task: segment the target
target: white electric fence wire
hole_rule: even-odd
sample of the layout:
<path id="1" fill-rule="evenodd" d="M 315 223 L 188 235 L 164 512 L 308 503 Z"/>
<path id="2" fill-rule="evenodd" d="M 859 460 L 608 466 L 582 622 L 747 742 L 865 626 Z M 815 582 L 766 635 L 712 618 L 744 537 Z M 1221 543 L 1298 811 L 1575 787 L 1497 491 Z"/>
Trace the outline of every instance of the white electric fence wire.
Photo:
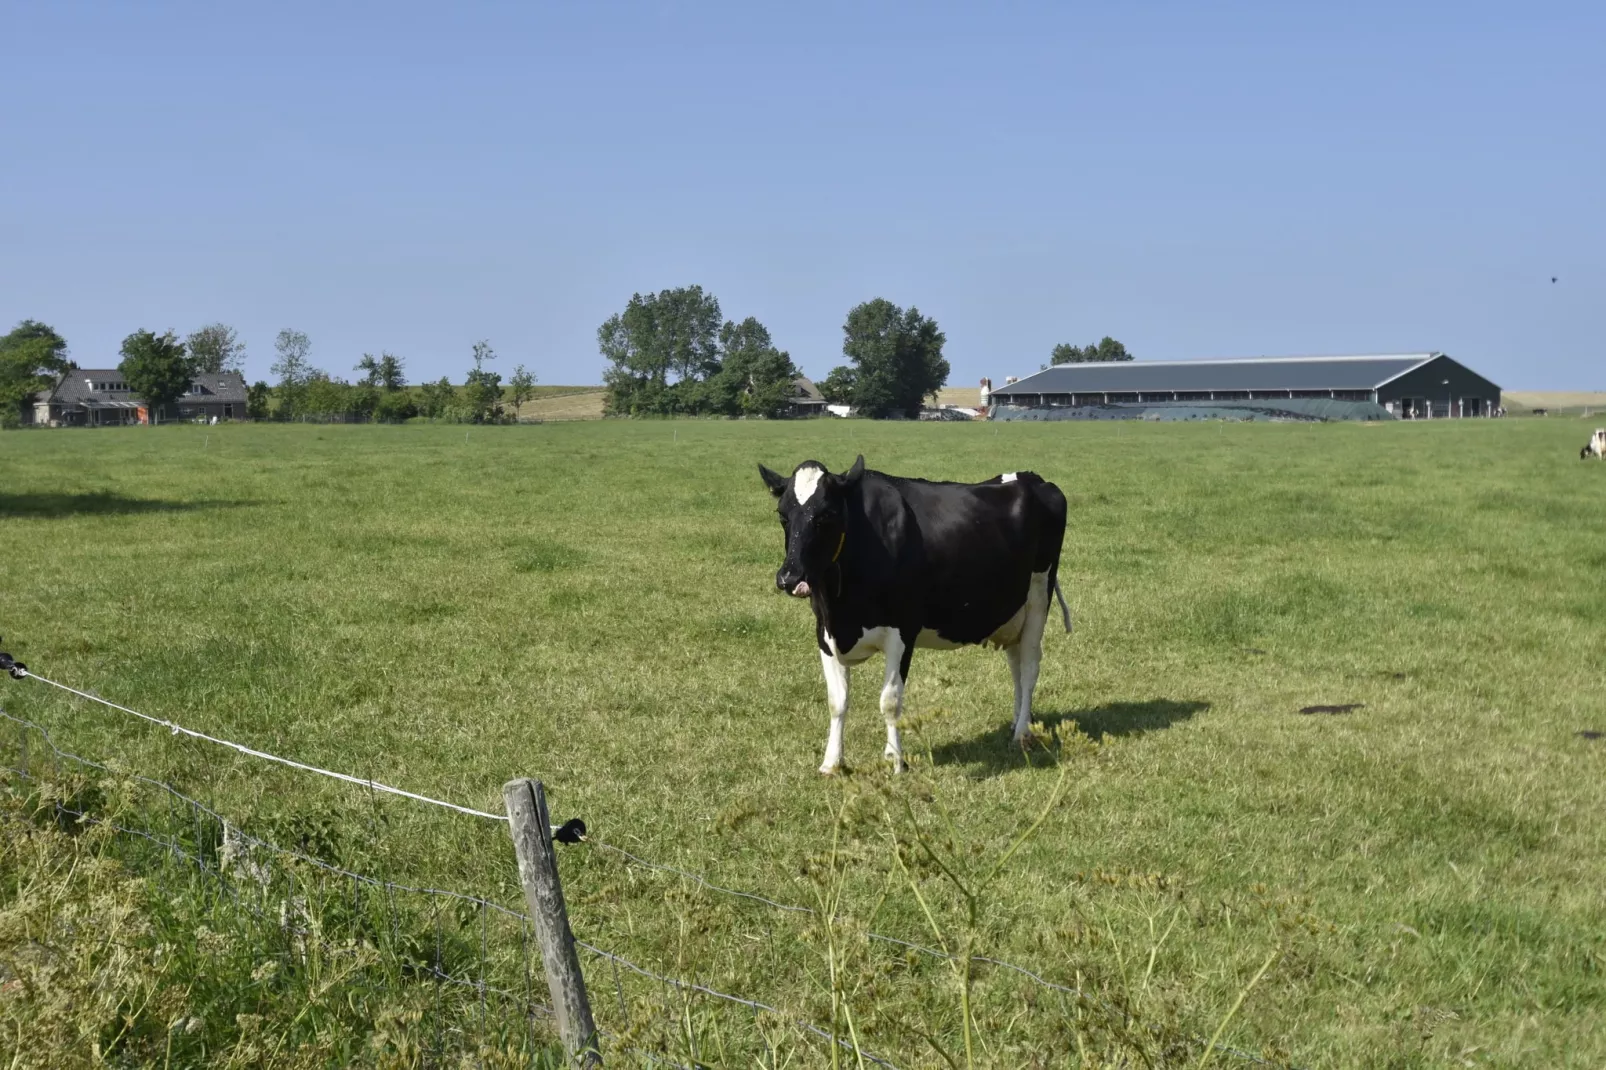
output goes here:
<path id="1" fill-rule="evenodd" d="M 33 679 L 85 699 L 168 729 L 175 735 L 183 735 L 227 747 L 243 754 L 345 782 L 375 791 L 399 796 L 472 816 L 503 822 L 509 821 L 506 815 L 491 813 L 418 794 L 375 781 L 302 763 L 191 729 L 168 720 L 151 716 L 39 675 L 19 667 L 16 671 L 24 678 Z"/>

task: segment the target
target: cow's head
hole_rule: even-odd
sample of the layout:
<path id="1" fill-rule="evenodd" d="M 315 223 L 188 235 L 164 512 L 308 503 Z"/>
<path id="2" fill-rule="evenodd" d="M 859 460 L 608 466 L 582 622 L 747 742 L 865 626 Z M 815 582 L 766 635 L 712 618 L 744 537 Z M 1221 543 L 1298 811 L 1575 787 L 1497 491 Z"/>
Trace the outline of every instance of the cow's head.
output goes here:
<path id="1" fill-rule="evenodd" d="M 846 474 L 832 475 L 817 461 L 804 461 L 788 479 L 759 464 L 760 475 L 778 502 L 778 512 L 785 538 L 786 558 L 776 577 L 777 589 L 794 596 L 805 597 L 811 593 L 810 580 L 819 581 L 840 556 L 846 535 L 846 496 L 864 474 L 864 460 L 861 454 Z"/>

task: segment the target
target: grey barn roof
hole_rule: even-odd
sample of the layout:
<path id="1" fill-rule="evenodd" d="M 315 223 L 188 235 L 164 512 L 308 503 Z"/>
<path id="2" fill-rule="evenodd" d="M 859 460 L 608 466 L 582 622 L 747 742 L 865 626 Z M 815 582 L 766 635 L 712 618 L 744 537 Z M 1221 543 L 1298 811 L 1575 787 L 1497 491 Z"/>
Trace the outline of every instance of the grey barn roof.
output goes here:
<path id="1" fill-rule="evenodd" d="M 1162 362 L 1144 361 L 1070 364 L 1054 366 L 992 390 L 991 397 L 1050 394 L 1279 390 L 1371 390 L 1439 356 L 1437 352 L 1389 355 L 1267 358 Z"/>

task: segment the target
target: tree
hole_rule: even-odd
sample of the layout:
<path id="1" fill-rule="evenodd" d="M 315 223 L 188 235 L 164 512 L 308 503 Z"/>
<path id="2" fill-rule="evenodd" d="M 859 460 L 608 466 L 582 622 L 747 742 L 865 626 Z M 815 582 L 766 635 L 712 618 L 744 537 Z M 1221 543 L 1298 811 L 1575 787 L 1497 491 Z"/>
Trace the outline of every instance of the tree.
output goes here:
<path id="1" fill-rule="evenodd" d="M 719 371 L 706 380 L 704 400 L 709 411 L 730 415 L 755 415 L 775 417 L 789 416 L 795 381 L 800 374 L 787 353 L 775 347 L 767 329 L 756 318 L 750 317 L 739 324 L 727 320 L 719 332 Z"/>
<path id="2" fill-rule="evenodd" d="M 188 335 L 185 342 L 196 373 L 243 372 L 246 345 L 239 340 L 236 331 L 228 325 L 219 322 L 204 326 Z"/>
<path id="3" fill-rule="evenodd" d="M 372 415 L 377 422 L 399 423 L 418 415 L 419 409 L 412 396 L 406 392 L 398 390 L 380 393 Z"/>
<path id="4" fill-rule="evenodd" d="M 603 374 L 607 388 L 606 409 L 609 413 L 631 415 L 694 412 L 701 406 L 702 383 L 718 373 L 720 366 L 718 337 L 722 320 L 718 299 L 694 285 L 647 295 L 633 294 L 624 311 L 609 318 L 598 330 L 599 351 L 613 365 Z"/>
<path id="5" fill-rule="evenodd" d="M 271 396 L 271 389 L 265 381 L 258 381 L 247 389 L 247 416 L 252 419 L 259 420 L 267 419 L 269 415 L 269 407 Z"/>
<path id="6" fill-rule="evenodd" d="M 29 319 L 21 321 L 12 331 L 0 338 L 0 426 L 8 426 L 20 421 L 24 408 L 31 403 L 35 394 L 50 387 L 57 377 L 72 368 L 66 341 L 47 324 Z"/>
<path id="7" fill-rule="evenodd" d="M 365 419 L 372 414 L 379 401 L 380 393 L 376 387 L 352 384 L 314 368 L 308 375 L 299 415 L 335 416 Z"/>
<path id="8" fill-rule="evenodd" d="M 310 369 L 303 380 L 301 392 L 295 415 L 302 417 L 314 415 L 330 415 L 343 412 L 346 406 L 345 392 L 348 384 L 332 378 L 324 371 L 317 369 Z"/>
<path id="9" fill-rule="evenodd" d="M 403 360 L 384 351 L 377 361 L 371 354 L 364 354 L 354 369 L 366 373 L 360 383 L 366 386 L 375 387 L 388 392 L 398 391 L 406 385 Z"/>
<path id="10" fill-rule="evenodd" d="M 281 416 L 290 417 L 299 414 L 308 382 L 314 370 L 307 359 L 311 341 L 304 332 L 287 328 L 280 331 L 275 342 L 275 349 L 279 357 L 271 367 L 272 373 L 280 377 L 279 394 Z"/>
<path id="11" fill-rule="evenodd" d="M 425 384 L 420 389 L 419 414 L 429 418 L 439 418 L 448 414 L 455 401 L 456 391 L 448 378 L 443 376 L 439 381 Z"/>
<path id="12" fill-rule="evenodd" d="M 191 387 L 195 371 L 184 344 L 171 329 L 159 336 L 148 330 L 141 329 L 126 337 L 121 346 L 122 360 L 118 367 L 131 392 L 146 403 L 151 425 L 155 424 L 161 409 L 185 395 Z"/>
<path id="13" fill-rule="evenodd" d="M 1135 358 L 1128 352 L 1123 344 L 1108 335 L 1099 341 L 1082 348 L 1063 343 L 1055 346 L 1052 352 L 1051 363 L 1057 365 L 1070 363 L 1113 362 L 1131 361 Z"/>
<path id="14" fill-rule="evenodd" d="M 527 371 L 524 365 L 520 364 L 516 368 L 509 381 L 509 393 L 516 414 L 521 410 L 523 403 L 533 397 L 536 378 L 534 374 Z"/>
<path id="15" fill-rule="evenodd" d="M 816 384 L 822 395 L 830 404 L 851 405 L 853 400 L 857 384 L 857 374 L 855 368 L 844 365 L 835 368 L 822 380 Z"/>
<path id="16" fill-rule="evenodd" d="M 467 374 L 463 399 L 466 405 L 468 418 L 475 423 L 493 421 L 501 415 L 500 402 L 503 392 L 500 375 L 490 371 L 484 367 L 485 362 L 495 359 L 495 352 L 487 341 L 483 340 L 473 345 L 474 369 Z"/>
<path id="17" fill-rule="evenodd" d="M 925 398 L 935 395 L 945 383 L 950 369 L 941 352 L 946 339 L 934 320 L 923 317 L 913 306 L 906 311 L 884 299 L 878 298 L 851 309 L 844 327 L 844 354 L 852 360 L 855 367 L 835 369 L 827 381 L 835 378 L 840 385 L 852 376 L 851 404 L 863 415 L 879 418 L 894 416 L 917 417 Z"/>

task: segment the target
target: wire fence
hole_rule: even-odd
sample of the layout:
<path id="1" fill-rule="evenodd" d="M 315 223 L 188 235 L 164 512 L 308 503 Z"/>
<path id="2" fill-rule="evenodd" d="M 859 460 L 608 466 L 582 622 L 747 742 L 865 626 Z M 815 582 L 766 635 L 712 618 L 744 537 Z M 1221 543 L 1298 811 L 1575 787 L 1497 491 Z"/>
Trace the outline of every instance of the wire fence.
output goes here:
<path id="1" fill-rule="evenodd" d="M 0 709 L 0 719 L 41 738 L 53 759 L 112 777 L 126 778 L 159 793 L 190 811 L 197 822 L 203 817 L 215 823 L 219 833 L 212 838 L 233 849 L 227 856 L 206 849 L 207 837 L 199 830 L 189 839 L 115 821 L 56 800 L 50 804 L 53 815 L 91 826 L 103 825 L 120 834 L 137 838 L 236 891 L 241 880 L 267 887 L 285 872 L 272 870 L 252 854 L 258 851 L 385 894 L 388 926 L 393 932 L 401 922 L 393 900 L 399 894 L 442 899 L 469 906 L 479 919 L 479 955 L 472 970 L 449 968 L 440 953 L 442 914 L 435 912 L 426 921 L 436 934 L 436 954 L 432 960 L 411 963 L 411 970 L 442 983 L 474 990 L 482 1001 L 491 994 L 520 1004 L 529 1018 L 550 1019 L 550 1008 L 536 1000 L 532 986 L 531 921 L 527 913 L 483 897 L 459 891 L 408 884 L 361 873 L 243 831 L 220 812 L 163 781 L 118 770 L 60 747 L 45 727 Z M 587 953 L 680 993 L 694 993 L 741 1008 L 787 1017 L 780 1008 L 692 981 L 668 976 L 589 942 L 576 941 Z M 517 922 L 517 950 L 524 991 L 518 992 L 489 982 L 486 972 L 493 959 L 485 916 L 494 914 Z M 853 1052 L 853 1044 L 805 1020 L 793 1019 L 796 1028 Z M 23 780 L 37 781 L 23 745 L 19 763 L 3 767 Z M 659 1065 L 680 1066 L 662 1055 L 628 1047 L 625 1051 Z M 172 725 L 78 691 L 64 689 L 167 727 Z M 861 1048 L 857 1051 L 867 1061 L 897 1070 L 892 1060 Z M 433 802 L 459 812 L 472 810 L 396 790 L 397 795 Z M 181 729 L 177 733 L 228 745 L 227 741 Z M 319 949 L 327 955 L 341 951 L 325 939 Z M 338 779 L 367 786 L 367 781 L 337 775 Z M 259 903 L 254 912 L 262 919 L 267 917 Z"/>
<path id="2" fill-rule="evenodd" d="M 147 843 L 219 884 L 239 903 L 241 884 L 266 889 L 301 868 L 384 897 L 383 921 L 413 975 L 474 992 L 481 1005 L 482 1028 L 489 1014 L 488 997 L 497 996 L 500 1012 L 512 1009 L 530 1023 L 549 1020 L 553 1011 L 534 997 L 530 917 L 525 912 L 471 893 L 382 879 L 253 835 L 215 809 L 163 781 L 111 767 L 60 748 L 45 727 L 0 709 L 0 718 L 22 730 L 19 764 L 3 768 L 24 780 L 38 781 L 30 765 L 26 733 L 37 733 L 58 766 L 61 761 L 148 788 L 188 814 L 191 838 L 127 825 L 56 800 L 53 813 L 87 825 L 101 825 Z M 183 736 L 289 768 L 465 815 L 506 823 L 508 817 L 290 759 L 189 728 L 47 678 L 0 653 L 0 670 L 106 707 Z M 616 970 L 621 969 L 687 998 L 693 994 L 787 1022 L 794 1028 L 874 1064 L 896 1070 L 895 1063 L 851 1040 L 770 1004 L 659 972 L 592 943 L 576 940 L 578 947 L 615 968 L 615 985 L 622 1019 L 630 1016 Z M 627 865 L 675 877 L 711 893 L 788 914 L 821 919 L 820 910 L 717 884 L 700 873 L 661 863 L 588 835 L 581 837 L 592 851 L 618 858 Z M 478 955 L 445 956 L 444 911 L 436 908 L 422 921 L 434 934 L 434 955 L 417 940 L 400 940 L 403 915 L 395 909 L 397 895 L 453 905 L 458 929 L 478 928 Z M 1132 1024 L 1129 1012 L 1078 987 L 1048 980 L 1039 971 L 991 956 L 971 955 L 969 961 L 993 966 Z M 864 938 L 949 964 L 962 960 L 952 952 L 868 930 Z M 1212 1051 L 1262 1066 L 1287 1066 L 1245 1050 L 1192 1037 L 1206 1057 Z M 683 1068 L 664 1054 L 622 1044 L 618 1049 L 652 1064 Z M 348 951 L 323 938 L 318 949 L 327 955 Z M 309 936 L 283 917 L 279 925 L 304 941 Z M 251 908 L 262 921 L 264 908 L 259 895 Z M 283 915 L 295 899 L 293 892 L 280 900 Z M 602 1038 L 619 1040 L 619 1033 L 599 1028 Z M 491 940 L 491 918 L 499 919 L 497 940 Z M 204 822 L 216 826 L 209 836 Z M 410 918 L 416 932 L 420 918 Z"/>

